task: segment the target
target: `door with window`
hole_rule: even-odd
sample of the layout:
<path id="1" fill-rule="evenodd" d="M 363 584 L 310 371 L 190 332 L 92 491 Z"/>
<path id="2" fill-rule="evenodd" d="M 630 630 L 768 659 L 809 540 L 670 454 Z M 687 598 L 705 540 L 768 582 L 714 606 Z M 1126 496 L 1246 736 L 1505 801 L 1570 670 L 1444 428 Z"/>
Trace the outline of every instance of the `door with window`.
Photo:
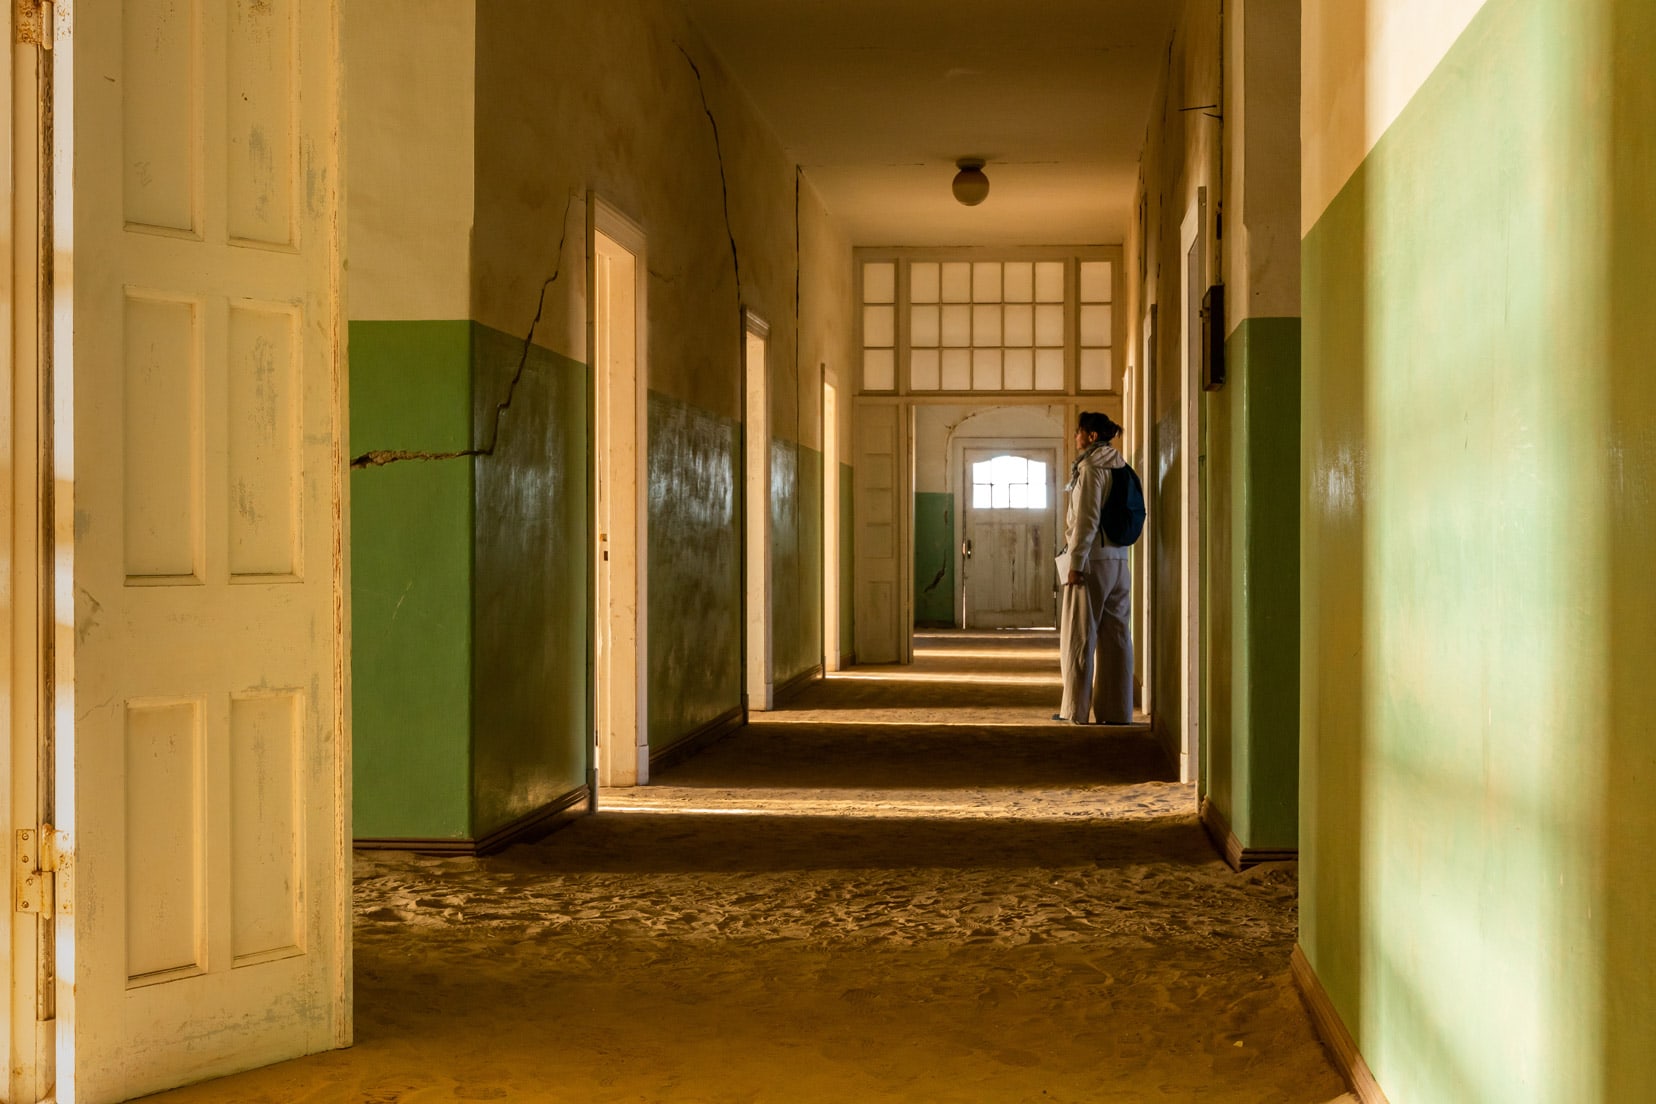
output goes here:
<path id="1" fill-rule="evenodd" d="M 1049 627 L 1056 623 L 1055 567 L 1057 537 L 1056 452 L 1052 449 L 1002 449 L 982 447 L 963 450 L 963 539 L 962 544 L 963 606 L 962 626 L 972 628 Z"/>

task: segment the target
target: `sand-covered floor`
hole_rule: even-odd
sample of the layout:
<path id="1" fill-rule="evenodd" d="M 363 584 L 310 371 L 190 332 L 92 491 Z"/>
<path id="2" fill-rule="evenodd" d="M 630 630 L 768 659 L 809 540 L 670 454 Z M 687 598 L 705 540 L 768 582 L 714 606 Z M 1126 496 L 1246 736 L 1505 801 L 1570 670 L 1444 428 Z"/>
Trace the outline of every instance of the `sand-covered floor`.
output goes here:
<path id="1" fill-rule="evenodd" d="M 1196 821 L 1192 787 L 1166 780 L 1166 767 L 1144 731 L 1054 725 L 1056 648 L 1050 633 L 926 634 L 913 668 L 859 668 L 824 683 L 638 790 L 603 792 L 600 815 L 483 861 L 382 854 L 357 859 L 356 1046 L 152 1098 L 169 1102 L 421 1104 L 469 1100 L 603 1102 L 1242 1102 L 1315 1104 L 1347 1099 L 1288 977 L 1295 925 L 1295 868 L 1279 863 L 1238 875 L 1218 860 Z"/>

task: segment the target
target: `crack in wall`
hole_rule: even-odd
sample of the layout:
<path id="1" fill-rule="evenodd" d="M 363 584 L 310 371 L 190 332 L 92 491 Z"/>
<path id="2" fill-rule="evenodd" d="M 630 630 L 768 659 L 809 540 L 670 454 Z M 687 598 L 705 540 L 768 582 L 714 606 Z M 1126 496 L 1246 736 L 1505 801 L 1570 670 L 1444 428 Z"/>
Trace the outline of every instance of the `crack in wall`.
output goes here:
<path id="1" fill-rule="evenodd" d="M 396 463 L 420 461 L 441 461 L 493 455 L 497 448 L 504 416 L 514 400 L 516 389 L 526 371 L 534 337 L 543 315 L 547 292 L 560 277 L 569 224 L 569 216 L 579 195 L 573 191 L 568 197 L 564 211 L 553 272 L 541 285 L 535 313 L 523 343 L 518 363 L 503 400 L 496 407 L 487 446 L 444 452 L 409 450 L 371 450 L 351 459 L 350 469 L 362 469 L 385 466 Z"/>
<path id="2" fill-rule="evenodd" d="M 744 301 L 740 272 L 739 255 L 730 214 L 729 188 L 718 123 L 707 99 L 703 77 L 700 69 L 687 49 L 680 43 L 675 43 L 685 57 L 696 79 L 698 92 L 703 109 L 711 125 L 720 176 L 724 220 L 730 244 L 736 285 L 739 321 L 745 325 L 745 319 L 742 315 Z"/>

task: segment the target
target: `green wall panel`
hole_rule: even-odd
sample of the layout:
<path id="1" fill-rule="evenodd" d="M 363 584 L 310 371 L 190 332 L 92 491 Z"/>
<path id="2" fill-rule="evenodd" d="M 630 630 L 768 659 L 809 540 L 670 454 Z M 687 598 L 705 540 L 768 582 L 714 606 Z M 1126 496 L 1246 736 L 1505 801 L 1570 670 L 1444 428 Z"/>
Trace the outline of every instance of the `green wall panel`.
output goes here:
<path id="1" fill-rule="evenodd" d="M 1651 5 L 1609 0 L 1490 0 L 1305 240 L 1301 611 L 1302 847 L 1301 945 L 1389 1097 L 1423 1102 L 1640 1100 L 1655 1080 L 1656 976 L 1649 953 L 1656 917 L 1651 893 L 1656 713 L 1648 672 L 1656 524 L 1649 289 L 1654 286 L 1650 56 L 1656 37 Z"/>
<path id="2" fill-rule="evenodd" d="M 1301 325 L 1298 318 L 1245 319 L 1227 341 L 1228 376 L 1225 388 L 1209 397 L 1208 412 L 1208 601 L 1207 610 L 1208 734 L 1206 795 L 1221 811 L 1245 848 L 1286 849 L 1296 846 L 1298 814 L 1299 628 L 1299 454 Z"/>
<path id="3" fill-rule="evenodd" d="M 351 471 L 353 830 L 356 837 L 464 838 L 469 831 L 472 469 L 468 459 L 402 462 Z M 351 322 L 348 329 L 351 402 L 350 451 L 355 454 L 382 449 L 440 452 L 463 451 L 469 443 L 471 359 L 469 322 Z"/>
<path id="4" fill-rule="evenodd" d="M 652 391 L 648 400 L 648 732 L 655 753 L 741 704 L 742 613 L 737 494 L 740 465 L 740 424 Z"/>
<path id="5" fill-rule="evenodd" d="M 916 492 L 915 497 L 915 570 L 914 618 L 916 626 L 935 627 L 951 627 L 955 625 L 955 548 L 954 497 L 952 493 Z"/>
<path id="6" fill-rule="evenodd" d="M 474 436 L 481 448 L 495 447 L 476 461 L 473 685 L 473 834 L 479 838 L 574 791 L 586 783 L 588 618 L 587 565 L 589 559 L 587 366 L 480 324 L 474 328 Z"/>

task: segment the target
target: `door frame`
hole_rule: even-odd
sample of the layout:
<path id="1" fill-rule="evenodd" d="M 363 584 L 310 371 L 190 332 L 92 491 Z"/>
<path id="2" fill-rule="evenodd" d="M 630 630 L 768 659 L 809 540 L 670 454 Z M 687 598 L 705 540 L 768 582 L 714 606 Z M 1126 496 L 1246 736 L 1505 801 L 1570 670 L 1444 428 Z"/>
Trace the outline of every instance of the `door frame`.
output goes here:
<path id="1" fill-rule="evenodd" d="M 772 598 L 770 463 L 770 325 L 752 310 L 744 310 L 741 355 L 743 390 L 743 590 L 743 678 L 744 700 L 746 711 L 768 711 L 774 706 L 774 672 Z M 764 350 L 756 365 L 752 358 L 756 341 Z"/>
<path id="2" fill-rule="evenodd" d="M 1200 352 L 1202 295 L 1209 280 L 1208 188 L 1199 187 L 1183 221 L 1180 234 L 1181 482 L 1180 730 L 1177 747 L 1181 781 L 1201 783 L 1203 748 L 1202 708 L 1204 671 L 1202 663 L 1203 585 L 1203 471 L 1204 465 L 1202 364 Z M 1192 255 L 1201 263 L 1200 273 L 1193 270 Z"/>
<path id="3" fill-rule="evenodd" d="M 1049 489 L 1053 509 L 1053 546 L 1054 554 L 1062 541 L 1064 529 L 1064 509 L 1059 497 L 1061 485 L 1057 481 L 1057 473 L 1065 457 L 1063 438 L 1005 437 L 957 437 L 951 438 L 946 473 L 953 487 L 954 511 L 959 527 L 954 552 L 955 564 L 954 609 L 962 628 L 967 629 L 965 601 L 965 578 L 966 568 L 964 550 L 967 502 L 965 488 L 967 476 L 964 457 L 967 448 L 1016 451 L 1050 450 L 1055 456 Z"/>
<path id="4" fill-rule="evenodd" d="M 588 636 L 593 650 L 592 710 L 594 767 L 588 771 L 591 800 L 596 803 L 597 786 L 633 786 L 648 783 L 649 771 L 647 655 L 648 473 L 648 383 L 647 238 L 641 225 L 604 198 L 589 191 L 587 229 L 589 350 L 592 363 L 593 472 L 590 482 L 593 515 L 592 556 L 594 583 Z M 599 234 L 632 257 L 633 363 L 617 377 L 601 362 L 598 278 Z M 606 572 L 605 563 L 618 563 L 618 569 Z"/>

